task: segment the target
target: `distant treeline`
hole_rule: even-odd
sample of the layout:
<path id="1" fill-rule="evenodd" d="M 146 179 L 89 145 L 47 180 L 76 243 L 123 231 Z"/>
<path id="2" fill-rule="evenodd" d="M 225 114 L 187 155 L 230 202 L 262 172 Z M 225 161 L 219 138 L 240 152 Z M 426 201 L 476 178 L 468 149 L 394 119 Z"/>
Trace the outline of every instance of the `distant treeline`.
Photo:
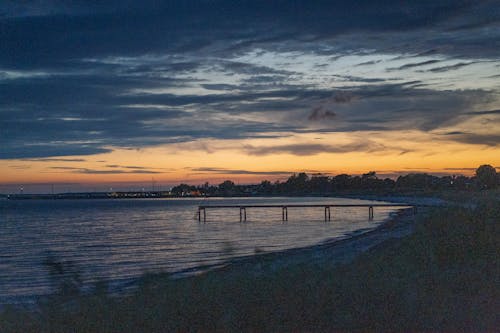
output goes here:
<path id="1" fill-rule="evenodd" d="M 346 174 L 342 174 L 332 177 L 319 174 L 310 176 L 305 173 L 292 174 L 285 182 L 276 181 L 274 183 L 264 179 L 260 184 L 250 185 L 236 185 L 232 180 L 227 180 L 218 185 L 212 185 L 208 183 L 198 186 L 181 184 L 172 188 L 171 195 L 176 196 L 220 196 L 275 195 L 327 195 L 341 192 L 366 193 L 393 193 L 425 191 L 456 190 L 472 190 L 496 188 L 500 183 L 500 176 L 491 165 L 482 165 L 476 171 L 475 175 L 471 177 L 463 176 L 435 176 L 424 173 L 413 173 L 400 176 L 395 180 L 388 178 L 378 178 L 375 171 L 369 172 L 360 176 L 354 176 Z"/>

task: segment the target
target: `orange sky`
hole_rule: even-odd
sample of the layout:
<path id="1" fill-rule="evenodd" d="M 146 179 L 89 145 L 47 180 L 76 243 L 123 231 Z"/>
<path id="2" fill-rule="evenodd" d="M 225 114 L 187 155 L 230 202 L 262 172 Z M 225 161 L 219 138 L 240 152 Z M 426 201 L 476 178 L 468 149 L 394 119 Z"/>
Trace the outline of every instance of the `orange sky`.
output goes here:
<path id="1" fill-rule="evenodd" d="M 241 183 L 254 183 L 264 179 L 272 180 L 285 179 L 293 172 L 323 173 L 333 175 L 342 173 L 359 174 L 374 170 L 381 176 L 394 176 L 398 173 L 424 172 L 434 174 L 442 173 L 472 175 L 475 168 L 482 164 L 500 165 L 500 149 L 493 147 L 485 147 L 478 149 L 477 145 L 460 144 L 455 142 L 433 140 L 426 134 L 414 131 L 403 133 L 372 133 L 368 132 L 335 134 L 294 135 L 282 139 L 200 140 L 195 142 L 174 144 L 137 150 L 115 149 L 110 153 L 87 156 L 72 156 L 52 158 L 0 160 L 0 181 L 4 186 L 4 191 L 23 185 L 28 189 L 32 183 L 42 183 L 41 187 L 48 191 L 50 183 L 71 183 L 56 188 L 67 190 L 71 190 L 113 187 L 123 189 L 151 188 L 153 181 L 156 186 L 168 187 L 183 182 L 194 184 L 201 184 L 207 181 L 216 184 L 228 179 Z M 335 142 L 340 146 L 349 144 L 363 137 L 368 137 L 373 147 L 371 151 L 357 152 L 303 152 L 299 155 L 288 152 L 254 152 L 251 147 L 271 147 L 304 144 L 328 143 Z"/>

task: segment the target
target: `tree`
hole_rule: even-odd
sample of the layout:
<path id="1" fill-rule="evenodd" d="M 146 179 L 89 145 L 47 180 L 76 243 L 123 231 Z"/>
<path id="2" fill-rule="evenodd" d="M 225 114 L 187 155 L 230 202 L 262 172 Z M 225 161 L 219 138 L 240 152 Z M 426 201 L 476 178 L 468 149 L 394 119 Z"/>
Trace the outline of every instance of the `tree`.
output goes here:
<path id="1" fill-rule="evenodd" d="M 480 188 L 487 189 L 495 188 L 497 186 L 498 182 L 497 173 L 495 168 L 490 165 L 482 165 L 476 169 L 476 178 L 480 187 Z"/>
<path id="2" fill-rule="evenodd" d="M 219 190 L 223 196 L 230 196 L 235 194 L 236 192 L 236 186 L 233 181 L 227 180 L 218 185 Z"/>
<path id="3" fill-rule="evenodd" d="M 268 195 L 272 193 L 273 189 L 273 186 L 270 181 L 266 180 L 263 180 L 259 186 L 259 189 L 260 193 Z"/>
<path id="4" fill-rule="evenodd" d="M 352 177 L 349 175 L 345 174 L 341 174 L 334 177 L 333 176 L 332 182 L 335 189 L 340 190 L 351 189 L 352 183 Z"/>
<path id="5" fill-rule="evenodd" d="M 297 194 L 306 193 L 304 192 L 308 189 L 307 187 L 309 180 L 309 178 L 307 174 L 302 172 L 298 174 L 294 174 L 287 179 L 286 184 L 287 192 Z"/>
<path id="6" fill-rule="evenodd" d="M 191 185 L 185 184 L 184 183 L 177 186 L 173 187 L 171 191 L 173 195 L 179 196 L 183 196 L 190 195 L 192 191 L 196 191 L 196 187 Z"/>
<path id="7" fill-rule="evenodd" d="M 375 171 L 370 171 L 370 172 L 363 174 L 361 178 L 362 187 L 366 189 L 376 189 L 378 184 L 379 184 L 377 176 Z"/>
<path id="8" fill-rule="evenodd" d="M 331 191 L 331 185 L 329 177 L 319 174 L 318 174 L 311 177 L 309 182 L 309 186 L 312 193 L 318 193 L 323 194 L 327 193 Z"/>

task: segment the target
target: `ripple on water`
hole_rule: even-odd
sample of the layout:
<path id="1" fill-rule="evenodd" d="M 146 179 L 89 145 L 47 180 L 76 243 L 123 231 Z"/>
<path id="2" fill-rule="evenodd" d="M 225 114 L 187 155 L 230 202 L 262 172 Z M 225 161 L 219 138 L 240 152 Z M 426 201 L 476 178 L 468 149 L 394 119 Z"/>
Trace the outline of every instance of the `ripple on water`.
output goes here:
<path id="1" fill-rule="evenodd" d="M 0 238 L 0 304 L 51 293 L 51 282 L 42 261 L 50 257 L 63 262 L 71 262 L 87 283 L 103 278 L 115 283 L 136 278 L 146 272 L 179 271 L 199 266 L 214 264 L 232 257 L 252 255 L 257 251 L 275 251 L 318 244 L 328 239 L 343 237 L 360 233 L 373 228 L 387 218 L 392 209 L 376 207 L 374 220 L 369 222 L 367 208 L 331 208 L 332 221 L 325 223 L 322 208 L 288 208 L 288 223 L 281 222 L 281 209 L 247 209 L 248 222 L 239 223 L 239 210 L 207 210 L 207 223 L 198 223 L 194 217 L 198 204 L 249 204 L 279 204 L 308 203 L 315 204 L 330 203 L 368 203 L 357 199 L 327 198 L 213 198 L 204 201 L 197 199 L 157 199 L 93 200 L 1 201 Z"/>

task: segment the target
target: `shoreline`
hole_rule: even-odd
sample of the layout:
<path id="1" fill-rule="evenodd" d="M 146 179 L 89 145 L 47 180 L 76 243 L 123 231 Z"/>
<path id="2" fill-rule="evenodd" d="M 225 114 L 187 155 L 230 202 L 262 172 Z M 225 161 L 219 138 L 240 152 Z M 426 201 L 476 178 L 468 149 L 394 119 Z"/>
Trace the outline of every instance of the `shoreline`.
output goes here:
<path id="1" fill-rule="evenodd" d="M 413 208 L 400 209 L 378 226 L 370 230 L 341 238 L 327 240 L 319 244 L 275 252 L 271 252 L 236 258 L 230 260 L 224 263 L 210 267 L 203 271 L 193 272 L 179 272 L 166 275 L 173 279 L 188 278 L 205 274 L 237 274 L 243 271 L 247 274 L 261 275 L 271 273 L 276 270 L 305 263 L 313 263 L 334 266 L 349 263 L 361 254 L 381 244 L 386 241 L 399 239 L 412 233 L 418 216 L 413 214 Z M 158 273 L 159 278 L 164 274 Z M 419 215 L 425 213 L 420 211 Z"/>
<path id="2" fill-rule="evenodd" d="M 203 266 L 199 266 L 175 272 L 161 272 L 146 274 L 125 283 L 112 287 L 108 291 L 112 296 L 118 298 L 133 294 L 143 282 L 152 283 L 158 287 L 165 281 L 187 280 L 210 275 L 216 278 L 226 279 L 232 276 L 244 275 L 257 277 L 272 274 L 279 270 L 308 263 L 309 264 L 328 265 L 332 267 L 350 263 L 360 255 L 388 241 L 396 241 L 412 233 L 417 222 L 417 218 L 427 213 L 428 207 L 418 209 L 418 214 L 414 214 L 413 208 L 402 208 L 390 213 L 388 218 L 375 227 L 359 233 L 355 231 L 350 234 L 326 240 L 318 244 L 272 252 L 257 253 L 250 255 L 232 258 L 220 263 Z"/>
<path id="3" fill-rule="evenodd" d="M 401 203 L 412 205 L 421 205 L 417 214 L 413 214 L 413 208 L 406 208 L 398 209 L 390 214 L 381 224 L 365 231 L 360 230 L 332 239 L 327 239 L 320 243 L 308 246 L 288 249 L 280 251 L 257 253 L 251 255 L 233 258 L 221 263 L 202 267 L 198 267 L 171 273 L 156 273 L 160 276 L 166 275 L 173 279 L 181 279 L 211 273 L 226 272 L 232 269 L 246 269 L 255 273 L 265 274 L 270 272 L 263 270 L 262 262 L 274 270 L 292 265 L 296 265 L 313 260 L 318 263 L 327 263 L 335 265 L 348 263 L 364 252 L 390 239 L 399 239 L 412 233 L 418 216 L 422 216 L 431 207 L 445 206 L 447 202 L 441 199 L 432 197 L 418 197 L 400 196 L 378 197 L 370 195 L 364 196 L 341 196 L 337 198 L 343 198 Z M 137 282 L 141 281 L 140 277 Z"/>
<path id="4" fill-rule="evenodd" d="M 167 278 L 173 280 L 188 279 L 207 274 L 223 274 L 234 270 L 238 272 L 245 269 L 248 273 L 252 272 L 257 275 L 272 273 L 265 268 L 272 267 L 272 271 L 288 266 L 309 262 L 313 259 L 317 262 L 326 262 L 327 257 L 335 264 L 347 263 L 359 255 L 389 239 L 398 239 L 410 234 L 413 230 L 417 215 L 428 208 L 420 208 L 416 216 L 413 212 L 413 208 L 399 208 L 393 212 L 383 221 L 378 225 L 372 228 L 356 230 L 348 234 L 328 239 L 316 244 L 300 247 L 296 247 L 278 251 L 265 252 L 231 258 L 223 262 L 189 268 L 173 272 L 160 272 L 147 274 L 147 279 L 156 278 L 160 279 Z M 146 277 L 141 276 L 132 280 L 120 284 L 110 290 L 111 294 L 120 297 L 134 291 Z M 405 201 L 390 201 L 383 198 L 375 201 L 382 201 L 408 203 Z M 368 199 L 357 197 L 355 199 L 368 200 L 375 200 L 374 198 Z M 424 204 L 428 206 L 438 206 L 439 202 L 432 205 Z"/>

